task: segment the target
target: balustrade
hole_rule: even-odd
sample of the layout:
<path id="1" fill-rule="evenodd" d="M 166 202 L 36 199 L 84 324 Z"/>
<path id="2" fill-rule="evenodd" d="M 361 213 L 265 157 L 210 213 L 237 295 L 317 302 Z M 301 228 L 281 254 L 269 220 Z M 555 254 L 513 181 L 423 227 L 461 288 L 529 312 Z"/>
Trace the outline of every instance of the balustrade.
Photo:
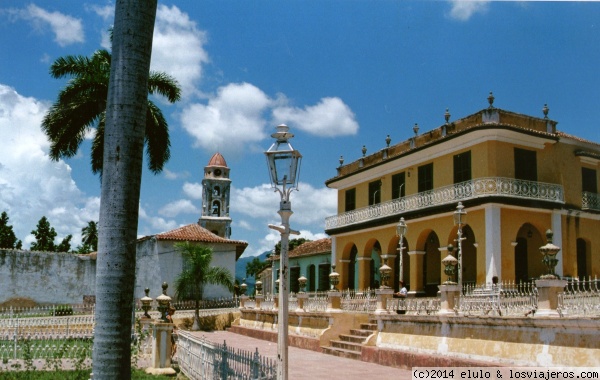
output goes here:
<path id="1" fill-rule="evenodd" d="M 326 230 L 400 214 L 410 211 L 454 203 L 474 198 L 491 197 L 506 197 L 547 201 L 551 202 L 564 203 L 563 189 L 561 185 L 499 177 L 484 177 L 447 186 L 401 198 L 331 216 L 326 218 Z M 596 207 L 600 204 L 596 197 Z"/>

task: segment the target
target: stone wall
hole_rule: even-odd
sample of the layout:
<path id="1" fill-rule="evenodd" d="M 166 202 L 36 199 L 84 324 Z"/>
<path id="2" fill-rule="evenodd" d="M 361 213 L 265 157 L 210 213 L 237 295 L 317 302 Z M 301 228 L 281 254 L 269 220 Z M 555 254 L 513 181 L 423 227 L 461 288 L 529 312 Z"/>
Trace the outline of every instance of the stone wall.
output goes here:
<path id="1" fill-rule="evenodd" d="M 376 345 L 379 349 L 389 349 L 413 354 L 418 353 L 434 357 L 445 357 L 451 359 L 484 362 L 493 362 L 500 365 L 540 366 L 580 366 L 595 367 L 600 366 L 600 324 L 597 318 L 568 318 L 474 317 L 406 316 L 382 315 L 377 317 L 379 332 Z"/>
<path id="2" fill-rule="evenodd" d="M 83 295 L 95 295 L 96 262 L 87 255 L 80 255 L 51 252 L 36 252 L 16 250 L 0 250 L 0 303 L 13 298 L 29 298 L 39 303 L 61 304 L 74 303 L 79 304 L 83 302 Z"/>

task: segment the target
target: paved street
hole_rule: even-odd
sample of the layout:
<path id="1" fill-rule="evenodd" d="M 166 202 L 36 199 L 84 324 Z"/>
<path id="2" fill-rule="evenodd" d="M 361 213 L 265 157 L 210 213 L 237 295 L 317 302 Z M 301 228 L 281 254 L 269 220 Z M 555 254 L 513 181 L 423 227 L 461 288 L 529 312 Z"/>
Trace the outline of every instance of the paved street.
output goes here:
<path id="1" fill-rule="evenodd" d="M 316 380 L 321 379 L 338 380 L 395 379 L 406 380 L 411 378 L 410 371 L 344 358 L 319 353 L 294 347 L 289 347 L 289 380 Z M 225 331 L 217 331 L 213 332 L 194 332 L 194 335 L 205 338 L 216 343 L 226 342 L 228 346 L 253 352 L 258 348 L 259 353 L 263 356 L 276 359 L 277 353 L 277 344 L 275 343 Z"/>

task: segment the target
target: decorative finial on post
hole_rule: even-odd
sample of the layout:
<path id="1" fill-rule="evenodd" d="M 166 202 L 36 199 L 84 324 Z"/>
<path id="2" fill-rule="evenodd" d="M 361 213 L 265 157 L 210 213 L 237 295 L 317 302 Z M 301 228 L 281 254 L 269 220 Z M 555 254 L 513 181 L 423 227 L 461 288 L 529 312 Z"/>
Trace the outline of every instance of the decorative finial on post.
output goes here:
<path id="1" fill-rule="evenodd" d="M 552 243 L 553 233 L 549 228 L 546 232 L 547 244 L 539 248 L 540 251 L 543 256 L 542 260 L 544 264 L 548 269 L 548 273 L 539 278 L 546 279 L 559 279 L 559 276 L 555 274 L 555 268 L 559 260 L 555 258 L 561 248 Z"/>
<path id="2" fill-rule="evenodd" d="M 364 158 L 367 152 L 367 149 L 365 145 L 363 145 L 362 150 L 362 154 Z"/>
<path id="3" fill-rule="evenodd" d="M 413 131 L 415 135 L 415 137 L 417 136 L 419 131 L 419 127 L 417 123 L 415 123 L 415 125 L 413 127 Z"/>
<path id="4" fill-rule="evenodd" d="M 493 105 L 495 98 L 493 95 L 492 91 L 490 91 L 488 98 L 487 97 L 489 104 L 489 108 L 491 109 L 495 107 Z"/>
<path id="5" fill-rule="evenodd" d="M 342 165 L 343 167 L 344 160 L 343 155 L 341 155 L 339 159 L 340 168 Z"/>
<path id="6" fill-rule="evenodd" d="M 167 290 L 168 286 L 167 282 L 163 282 L 162 286 L 163 292 L 163 293 L 156 298 L 158 305 L 157 309 L 161 314 L 161 320 L 164 322 L 168 322 L 167 316 L 167 312 L 171 299 L 172 298 L 167 295 Z"/>
<path id="7" fill-rule="evenodd" d="M 544 119 L 548 119 L 548 115 L 549 109 L 547 105 L 548 104 L 544 104 L 543 110 L 544 118 Z"/>
<path id="8" fill-rule="evenodd" d="M 151 309 L 151 305 L 152 299 L 149 295 L 150 290 L 149 288 L 145 288 L 145 297 L 143 297 L 139 300 L 142 304 L 142 309 L 144 312 L 143 318 L 151 318 L 151 316 L 147 312 Z"/>
<path id="9" fill-rule="evenodd" d="M 386 147 L 390 148 L 389 147 L 391 142 L 391 138 L 389 134 L 388 134 L 385 140 L 386 144 Z"/>
<path id="10" fill-rule="evenodd" d="M 451 115 L 450 116 L 449 110 L 447 107 L 444 116 L 446 124 L 446 125 L 449 124 L 449 120 Z"/>
<path id="11" fill-rule="evenodd" d="M 338 291 L 337 286 L 339 283 L 339 279 L 340 275 L 335 270 L 336 265 L 332 265 L 332 271 L 329 276 L 331 286 L 331 290 L 334 291 Z"/>
<path id="12" fill-rule="evenodd" d="M 447 246 L 448 254 L 442 261 L 442 265 L 444 265 L 444 272 L 448 277 L 444 284 L 457 284 L 452 280 L 456 272 L 456 266 L 458 263 L 458 261 L 452 254 L 454 247 L 451 243 Z"/>

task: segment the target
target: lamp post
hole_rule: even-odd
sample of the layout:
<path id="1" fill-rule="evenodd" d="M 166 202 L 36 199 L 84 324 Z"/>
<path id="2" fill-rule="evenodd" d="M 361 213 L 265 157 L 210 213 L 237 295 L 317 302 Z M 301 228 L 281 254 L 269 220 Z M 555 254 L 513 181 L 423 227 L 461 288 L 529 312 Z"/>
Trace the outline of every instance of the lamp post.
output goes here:
<path id="1" fill-rule="evenodd" d="M 403 239 L 407 232 L 407 228 L 408 228 L 403 217 L 401 217 L 399 222 L 397 226 L 397 234 L 399 237 L 399 249 L 398 247 L 399 253 L 399 281 L 404 281 L 403 274 L 403 252 L 404 248 L 403 243 Z"/>
<path id="2" fill-rule="evenodd" d="M 280 268 L 278 321 L 278 346 L 277 369 L 277 380 L 288 380 L 288 274 L 289 270 L 288 259 L 289 237 L 290 233 L 298 235 L 298 231 L 291 230 L 289 226 L 289 219 L 292 214 L 290 198 L 290 194 L 293 190 L 297 190 L 299 169 L 302 155 L 292 147 L 288 140 L 294 136 L 286 125 L 282 124 L 276 127 L 276 132 L 271 135 L 276 140 L 265 153 L 267 160 L 272 186 L 281 197 L 279 213 L 281 217 L 281 226 L 269 225 L 269 228 L 279 231 L 281 235 Z"/>
<path id="3" fill-rule="evenodd" d="M 457 236 L 458 234 L 458 247 L 457 258 L 458 262 L 457 267 L 458 275 L 459 297 L 462 296 L 463 289 L 462 288 L 462 239 L 463 241 L 462 232 L 462 228 L 466 223 L 466 217 L 467 213 L 464 209 L 462 202 L 459 202 L 453 215 L 454 219 L 454 223 L 458 228 Z"/>

